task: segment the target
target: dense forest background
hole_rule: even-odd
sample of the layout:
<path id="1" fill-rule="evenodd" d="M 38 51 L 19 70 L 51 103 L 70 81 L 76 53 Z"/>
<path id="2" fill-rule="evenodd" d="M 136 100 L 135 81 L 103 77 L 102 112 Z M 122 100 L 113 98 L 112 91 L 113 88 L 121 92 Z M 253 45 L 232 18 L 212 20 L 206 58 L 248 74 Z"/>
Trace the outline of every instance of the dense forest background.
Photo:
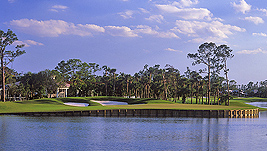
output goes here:
<path id="1" fill-rule="evenodd" d="M 66 87 L 66 84 L 69 84 L 68 96 L 78 96 L 82 97 L 91 96 L 117 96 L 164 99 L 165 100 L 170 99 L 174 101 L 183 100 L 188 97 L 193 98 L 198 103 L 208 103 L 207 100 L 208 76 L 203 76 L 201 72 L 193 71 L 188 67 L 186 72 L 182 73 L 171 65 L 167 64 L 163 67 L 159 65 L 150 66 L 146 65 L 138 72 L 132 75 L 123 73 L 117 73 L 115 68 L 111 68 L 105 65 L 101 66 L 95 63 L 87 63 L 77 59 L 69 59 L 69 60 L 58 63 L 54 70 L 46 70 L 35 73 L 28 72 L 28 73 L 22 75 L 11 69 L 7 68 L 6 79 L 8 90 L 8 97 L 21 96 L 25 97 L 28 99 L 50 97 L 50 94 L 55 94 L 58 87 Z M 231 95 L 253 97 L 251 96 L 267 97 L 267 80 L 255 83 L 251 82 L 245 85 L 237 85 L 236 80 L 230 80 L 229 85 Z M 213 71 L 211 78 L 211 92 L 214 102 L 226 95 L 227 90 L 226 79 Z"/>
<path id="2" fill-rule="evenodd" d="M 59 89 L 65 89 L 65 96 L 77 96 L 81 97 L 92 96 L 116 96 L 142 98 L 153 98 L 166 100 L 181 101 L 186 104 L 186 100 L 189 96 L 191 99 L 190 103 L 203 104 L 220 104 L 224 103 L 229 106 L 230 95 L 241 96 L 252 96 L 267 97 L 267 80 L 255 83 L 250 82 L 246 85 L 237 85 L 236 81 L 228 79 L 228 75 L 227 60 L 233 58 L 232 50 L 226 45 L 217 45 L 213 42 L 201 44 L 196 52 L 186 56 L 192 60 L 192 66 L 202 64 L 206 67 L 197 71 L 192 71 L 188 66 L 186 71 L 182 74 L 179 70 L 168 64 L 163 67 L 156 65 L 150 67 L 146 64 L 140 71 L 132 75 L 121 72 L 117 73 L 115 68 L 111 68 L 106 65 L 102 66 L 96 63 L 91 63 L 83 62 L 79 59 L 62 60 L 52 71 L 48 69 L 37 73 L 33 73 L 29 72 L 25 74 L 18 74 L 15 70 L 8 68 L 8 64 L 14 61 L 15 58 L 25 53 L 22 49 L 24 45 L 17 45 L 14 50 L 5 49 L 19 39 L 10 29 L 6 32 L 0 30 L 1 75 L 2 90 L 1 100 L 16 100 L 17 97 L 27 99 L 50 97 L 58 97 Z"/>

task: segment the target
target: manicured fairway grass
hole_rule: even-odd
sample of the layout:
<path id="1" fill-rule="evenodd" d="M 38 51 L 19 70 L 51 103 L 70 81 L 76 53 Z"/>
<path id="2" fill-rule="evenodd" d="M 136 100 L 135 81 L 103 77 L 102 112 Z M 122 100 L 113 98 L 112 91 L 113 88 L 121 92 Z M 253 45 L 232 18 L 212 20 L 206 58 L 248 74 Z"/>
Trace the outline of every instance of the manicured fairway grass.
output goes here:
<path id="1" fill-rule="evenodd" d="M 192 110 L 223 110 L 246 109 L 253 109 L 258 108 L 244 103 L 244 102 L 261 101 L 267 101 L 267 99 L 257 98 L 236 98 L 230 101 L 230 106 L 218 105 L 213 105 L 191 104 L 186 104 L 176 103 L 169 101 L 164 100 L 144 99 L 131 99 L 119 97 L 68 97 L 70 98 L 45 99 L 41 99 L 25 101 L 7 102 L 0 102 L 0 113 L 6 113 L 29 112 L 42 112 L 65 111 L 71 111 L 94 110 L 117 109 L 169 109 Z M 89 100 L 103 100 L 127 102 L 130 105 L 119 105 L 103 106 L 98 103 Z M 86 103 L 91 104 L 87 107 L 75 107 L 62 104 L 67 102 Z"/>

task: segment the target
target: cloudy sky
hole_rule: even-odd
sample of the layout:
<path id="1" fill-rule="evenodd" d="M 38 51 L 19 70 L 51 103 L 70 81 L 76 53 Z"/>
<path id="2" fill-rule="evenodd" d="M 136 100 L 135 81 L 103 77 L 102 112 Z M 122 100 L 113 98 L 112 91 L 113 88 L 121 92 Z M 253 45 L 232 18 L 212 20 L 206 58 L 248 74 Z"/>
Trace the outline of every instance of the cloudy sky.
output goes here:
<path id="1" fill-rule="evenodd" d="M 10 66 L 19 72 L 25 73 L 29 71 L 34 72 L 38 72 L 47 69 L 53 69 L 62 60 L 67 60 L 71 58 L 78 58 L 85 62 L 93 62 L 115 68 L 120 72 L 133 74 L 142 69 L 145 64 L 152 66 L 156 64 L 160 64 L 162 68 L 167 64 L 172 65 L 183 73 L 189 66 L 193 71 L 205 66 L 191 66 L 192 60 L 187 58 L 187 54 L 196 52 L 199 45 L 205 42 L 215 42 L 217 45 L 226 44 L 233 50 L 234 58 L 228 61 L 228 66 L 230 69 L 229 77 L 241 84 L 246 84 L 250 81 L 262 81 L 267 79 L 267 28 L 266 24 L 267 20 L 267 2 L 260 0 L 165 0 L 55 0 L 0 0 L 0 30 L 6 31 L 10 29 L 16 33 L 19 39 L 16 44 L 25 43 L 26 54 L 18 58 Z"/>

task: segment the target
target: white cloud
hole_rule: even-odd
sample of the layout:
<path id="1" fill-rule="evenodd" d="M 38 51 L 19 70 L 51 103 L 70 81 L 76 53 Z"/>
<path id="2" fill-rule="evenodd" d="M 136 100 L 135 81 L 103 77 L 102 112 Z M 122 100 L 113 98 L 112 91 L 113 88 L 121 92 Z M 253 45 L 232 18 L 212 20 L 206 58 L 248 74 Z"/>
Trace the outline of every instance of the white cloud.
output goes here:
<path id="1" fill-rule="evenodd" d="M 60 35 L 70 35 L 87 36 L 91 36 L 94 34 L 98 33 L 102 33 L 106 30 L 104 28 L 96 25 L 90 24 L 81 25 L 81 24 L 76 25 L 73 23 L 66 22 L 62 20 L 52 20 L 40 21 L 32 19 L 21 19 L 19 20 L 13 20 L 9 23 L 12 27 L 17 28 L 26 33 L 40 36 L 45 37 L 57 37 Z"/>
<path id="2" fill-rule="evenodd" d="M 224 20 L 220 18 L 213 18 L 213 20 L 217 20 L 218 21 L 223 22 Z"/>
<path id="3" fill-rule="evenodd" d="M 250 16 L 251 17 L 245 17 L 245 20 L 247 20 L 251 22 L 252 22 L 257 25 L 261 23 L 264 23 L 264 20 L 262 18 L 258 17 L 254 17 Z"/>
<path id="4" fill-rule="evenodd" d="M 156 5 L 157 8 L 162 11 L 169 13 L 176 13 L 180 11 L 182 9 L 177 8 L 176 6 L 170 5 Z"/>
<path id="5" fill-rule="evenodd" d="M 152 35 L 162 38 L 179 38 L 175 33 L 171 32 L 159 32 L 155 30 L 148 26 L 146 26 L 142 25 L 134 27 L 137 29 L 132 30 L 131 28 L 124 26 L 108 26 L 102 27 L 97 25 L 91 24 L 76 24 L 68 22 L 66 22 L 62 20 L 52 20 L 40 21 L 32 19 L 22 19 L 18 20 L 13 20 L 9 22 L 9 25 L 20 30 L 25 33 L 39 36 L 44 37 L 57 37 L 61 35 L 69 35 L 88 36 L 92 36 L 96 34 L 102 33 L 106 33 L 112 35 L 112 36 L 133 37 L 138 37 L 139 33 L 143 34 Z"/>
<path id="6" fill-rule="evenodd" d="M 137 37 L 138 35 L 133 32 L 133 29 L 132 31 L 129 27 L 123 26 L 122 27 L 116 26 L 105 26 L 105 29 L 107 33 L 113 36 L 129 37 Z"/>
<path id="7" fill-rule="evenodd" d="M 14 41 L 12 45 L 16 46 L 19 45 L 24 45 L 24 47 L 30 47 L 30 45 L 22 41 Z"/>
<path id="8" fill-rule="evenodd" d="M 196 38 L 189 40 L 188 41 L 188 42 L 197 43 L 214 42 L 215 43 L 228 43 L 221 38 L 219 37 L 215 37 L 209 36 L 207 37 L 202 37 Z"/>
<path id="9" fill-rule="evenodd" d="M 248 13 L 251 9 L 251 5 L 248 4 L 244 1 L 246 0 L 240 0 L 240 3 L 238 4 L 234 3 L 236 2 L 232 3 L 231 3 L 234 8 L 237 12 L 242 12 L 244 15 L 247 11 Z"/>
<path id="10" fill-rule="evenodd" d="M 49 9 L 49 11 L 56 12 L 60 12 L 58 10 L 54 9 Z"/>
<path id="11" fill-rule="evenodd" d="M 152 15 L 148 18 L 144 18 L 147 20 L 151 21 L 155 21 L 159 23 L 163 23 L 161 22 L 165 19 L 164 18 L 162 15 Z"/>
<path id="12" fill-rule="evenodd" d="M 245 50 L 239 51 L 236 53 L 243 54 L 252 54 L 265 53 L 263 54 L 267 53 L 267 51 L 265 50 L 263 50 L 260 48 L 253 50 Z"/>
<path id="13" fill-rule="evenodd" d="M 159 32 L 155 30 L 154 31 L 151 27 L 144 25 L 138 25 L 134 31 L 136 33 L 146 34 L 149 35 L 153 35 L 157 37 L 164 38 L 179 38 L 175 33 L 171 32 Z"/>
<path id="14" fill-rule="evenodd" d="M 53 5 L 51 9 L 48 10 L 55 12 L 64 11 L 69 7 L 62 5 Z"/>
<path id="15" fill-rule="evenodd" d="M 134 13 L 134 11 L 130 10 L 126 10 L 128 11 L 117 13 L 125 19 L 134 18 L 132 16 Z"/>
<path id="16" fill-rule="evenodd" d="M 226 38 L 228 38 L 228 35 L 232 35 L 233 34 L 232 31 L 244 32 L 246 30 L 242 28 L 236 26 L 226 25 L 218 21 L 206 22 L 195 21 L 191 21 L 177 20 L 176 23 L 176 27 L 172 29 L 172 30 L 177 32 L 188 36 L 189 37 L 197 37 L 192 41 L 197 42 L 204 39 L 206 40 L 209 39 L 217 39 L 217 41 Z"/>
<path id="17" fill-rule="evenodd" d="M 95 33 L 99 33 L 97 32 L 104 33 L 105 31 L 105 29 L 104 28 L 97 25 L 91 24 L 87 24 L 83 25 L 81 24 L 77 24 L 76 28 L 79 32 L 81 35 L 82 36 L 87 36 L 88 34 Z M 84 34 L 82 34 L 80 33 L 84 32 Z M 89 32 L 91 33 L 88 33 Z"/>
<path id="18" fill-rule="evenodd" d="M 265 13 L 266 17 L 267 15 L 267 9 L 257 9 L 257 10 L 262 12 Z"/>
<path id="19" fill-rule="evenodd" d="M 164 50 L 168 51 L 181 52 L 183 51 L 172 49 L 173 48 L 168 48 Z"/>
<path id="20" fill-rule="evenodd" d="M 41 46 L 45 44 L 43 44 L 32 40 L 26 40 L 22 41 L 16 41 L 12 44 L 15 45 L 20 45 L 24 44 L 24 47 L 29 47 L 33 45 L 37 46 Z"/>
<path id="21" fill-rule="evenodd" d="M 63 10 L 69 8 L 67 6 L 61 5 L 55 5 L 51 7 L 55 9 L 59 9 Z"/>
<path id="22" fill-rule="evenodd" d="M 16 1 L 14 0 L 8 0 L 9 3 L 14 3 Z"/>
<path id="23" fill-rule="evenodd" d="M 178 17 L 185 19 L 194 19 L 198 20 L 203 19 L 211 20 L 212 14 L 208 9 L 204 8 L 182 8 L 182 9 L 175 7 L 177 6 L 169 5 L 156 5 L 157 8 L 162 11 L 167 13 L 171 13 L 176 15 Z"/>
<path id="24" fill-rule="evenodd" d="M 159 32 L 158 36 L 156 37 L 165 38 L 179 38 L 175 33 L 171 32 Z"/>
<path id="25" fill-rule="evenodd" d="M 180 0 L 179 2 L 175 1 L 174 3 L 173 1 L 173 5 L 177 6 L 181 8 L 186 7 L 188 7 L 192 5 L 198 4 L 200 2 L 197 0 L 192 1 L 190 0 Z"/>
<path id="26" fill-rule="evenodd" d="M 44 44 L 31 40 L 25 40 L 24 42 L 30 45 L 42 45 Z"/>
<path id="27" fill-rule="evenodd" d="M 140 9 L 142 13 L 149 13 L 149 11 L 143 8 L 139 8 L 139 11 Z"/>
<path id="28" fill-rule="evenodd" d="M 146 53 L 151 53 L 152 51 L 145 49 L 142 50 Z"/>
<path id="29" fill-rule="evenodd" d="M 154 30 L 150 27 L 146 25 L 139 25 L 135 27 L 137 28 L 133 31 L 136 33 L 141 33 L 145 34 L 154 35 L 158 34 L 158 32 Z"/>
<path id="30" fill-rule="evenodd" d="M 252 33 L 253 36 L 260 36 L 267 37 L 267 34 L 265 33 Z"/>
<path id="31" fill-rule="evenodd" d="M 133 15 L 136 14 L 147 14 L 151 13 L 147 10 L 143 8 L 138 8 L 138 10 L 127 10 L 123 12 L 119 12 L 118 14 L 125 19 L 135 18 L 134 17 Z"/>

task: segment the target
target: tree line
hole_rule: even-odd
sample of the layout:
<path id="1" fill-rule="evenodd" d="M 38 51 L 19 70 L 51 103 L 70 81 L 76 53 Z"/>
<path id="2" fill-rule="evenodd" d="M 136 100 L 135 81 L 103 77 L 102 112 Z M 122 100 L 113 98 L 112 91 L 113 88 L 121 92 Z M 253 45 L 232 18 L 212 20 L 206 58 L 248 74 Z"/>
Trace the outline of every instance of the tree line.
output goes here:
<path id="1" fill-rule="evenodd" d="M 229 106 L 229 96 L 230 96 L 228 75 L 227 60 L 233 57 L 232 50 L 226 45 L 222 45 L 218 46 L 214 43 L 204 43 L 200 45 L 196 53 L 190 53 L 186 56 L 192 60 L 192 65 L 204 64 L 207 67 L 198 71 L 193 71 L 188 68 L 182 75 L 179 70 L 168 64 L 163 67 L 159 65 L 150 66 L 146 65 L 138 72 L 132 75 L 121 72 L 119 74 L 115 68 L 111 68 L 106 65 L 102 66 L 96 63 L 91 63 L 83 62 L 79 59 L 62 60 L 53 70 L 46 70 L 35 73 L 28 72 L 22 75 L 6 66 L 17 57 L 25 53 L 25 51 L 20 49 L 24 46 L 22 44 L 15 47 L 15 51 L 6 50 L 6 47 L 12 44 L 17 38 L 15 34 L 10 30 L 6 32 L 0 31 L 1 65 L 2 74 L 1 78 L 2 84 L 2 95 L 1 99 L 5 101 L 6 95 L 5 87 L 9 96 L 22 96 L 28 99 L 37 98 L 49 97 L 56 92 L 58 88 L 66 87 L 66 83 L 70 84 L 68 92 L 68 96 L 119 96 L 162 99 L 166 100 L 169 99 L 186 103 L 186 98 L 191 98 L 190 103 L 213 104 L 220 104 L 224 102 Z M 226 76 L 221 78 L 221 72 Z"/>
<path id="2" fill-rule="evenodd" d="M 226 100 L 221 98 L 225 95 L 226 89 L 224 84 L 225 78 L 219 76 L 219 74 L 211 74 L 211 91 L 208 91 L 208 76 L 202 77 L 201 72 L 193 71 L 188 68 L 182 75 L 179 70 L 168 64 L 166 64 L 163 68 L 159 65 L 150 66 L 146 65 L 138 72 L 132 75 L 123 73 L 124 72 L 117 73 L 116 70 L 105 65 L 101 67 L 99 64 L 82 62 L 80 59 L 69 59 L 69 60 L 58 63 L 54 70 L 46 70 L 35 73 L 29 72 L 23 75 L 20 75 L 13 70 L 12 74 L 6 76 L 9 84 L 10 82 L 8 96 L 24 96 L 28 99 L 50 97 L 49 94 L 53 94 L 56 93 L 58 87 L 64 87 L 67 81 L 70 85 L 68 92 L 68 96 L 77 96 L 81 97 L 92 96 L 119 96 L 141 98 L 152 98 L 176 101 L 182 101 L 182 103 L 186 103 L 186 98 L 191 98 L 189 103 L 206 104 L 220 104 Z M 213 101 L 208 101 L 208 93 L 211 93 L 214 99 Z"/>
<path id="3" fill-rule="evenodd" d="M 267 98 L 267 80 L 256 82 L 255 83 L 251 81 L 246 84 L 244 84 L 238 85 L 236 81 L 232 80 L 230 81 L 231 85 L 232 94 L 236 96 L 245 97 L 256 97 Z"/>

